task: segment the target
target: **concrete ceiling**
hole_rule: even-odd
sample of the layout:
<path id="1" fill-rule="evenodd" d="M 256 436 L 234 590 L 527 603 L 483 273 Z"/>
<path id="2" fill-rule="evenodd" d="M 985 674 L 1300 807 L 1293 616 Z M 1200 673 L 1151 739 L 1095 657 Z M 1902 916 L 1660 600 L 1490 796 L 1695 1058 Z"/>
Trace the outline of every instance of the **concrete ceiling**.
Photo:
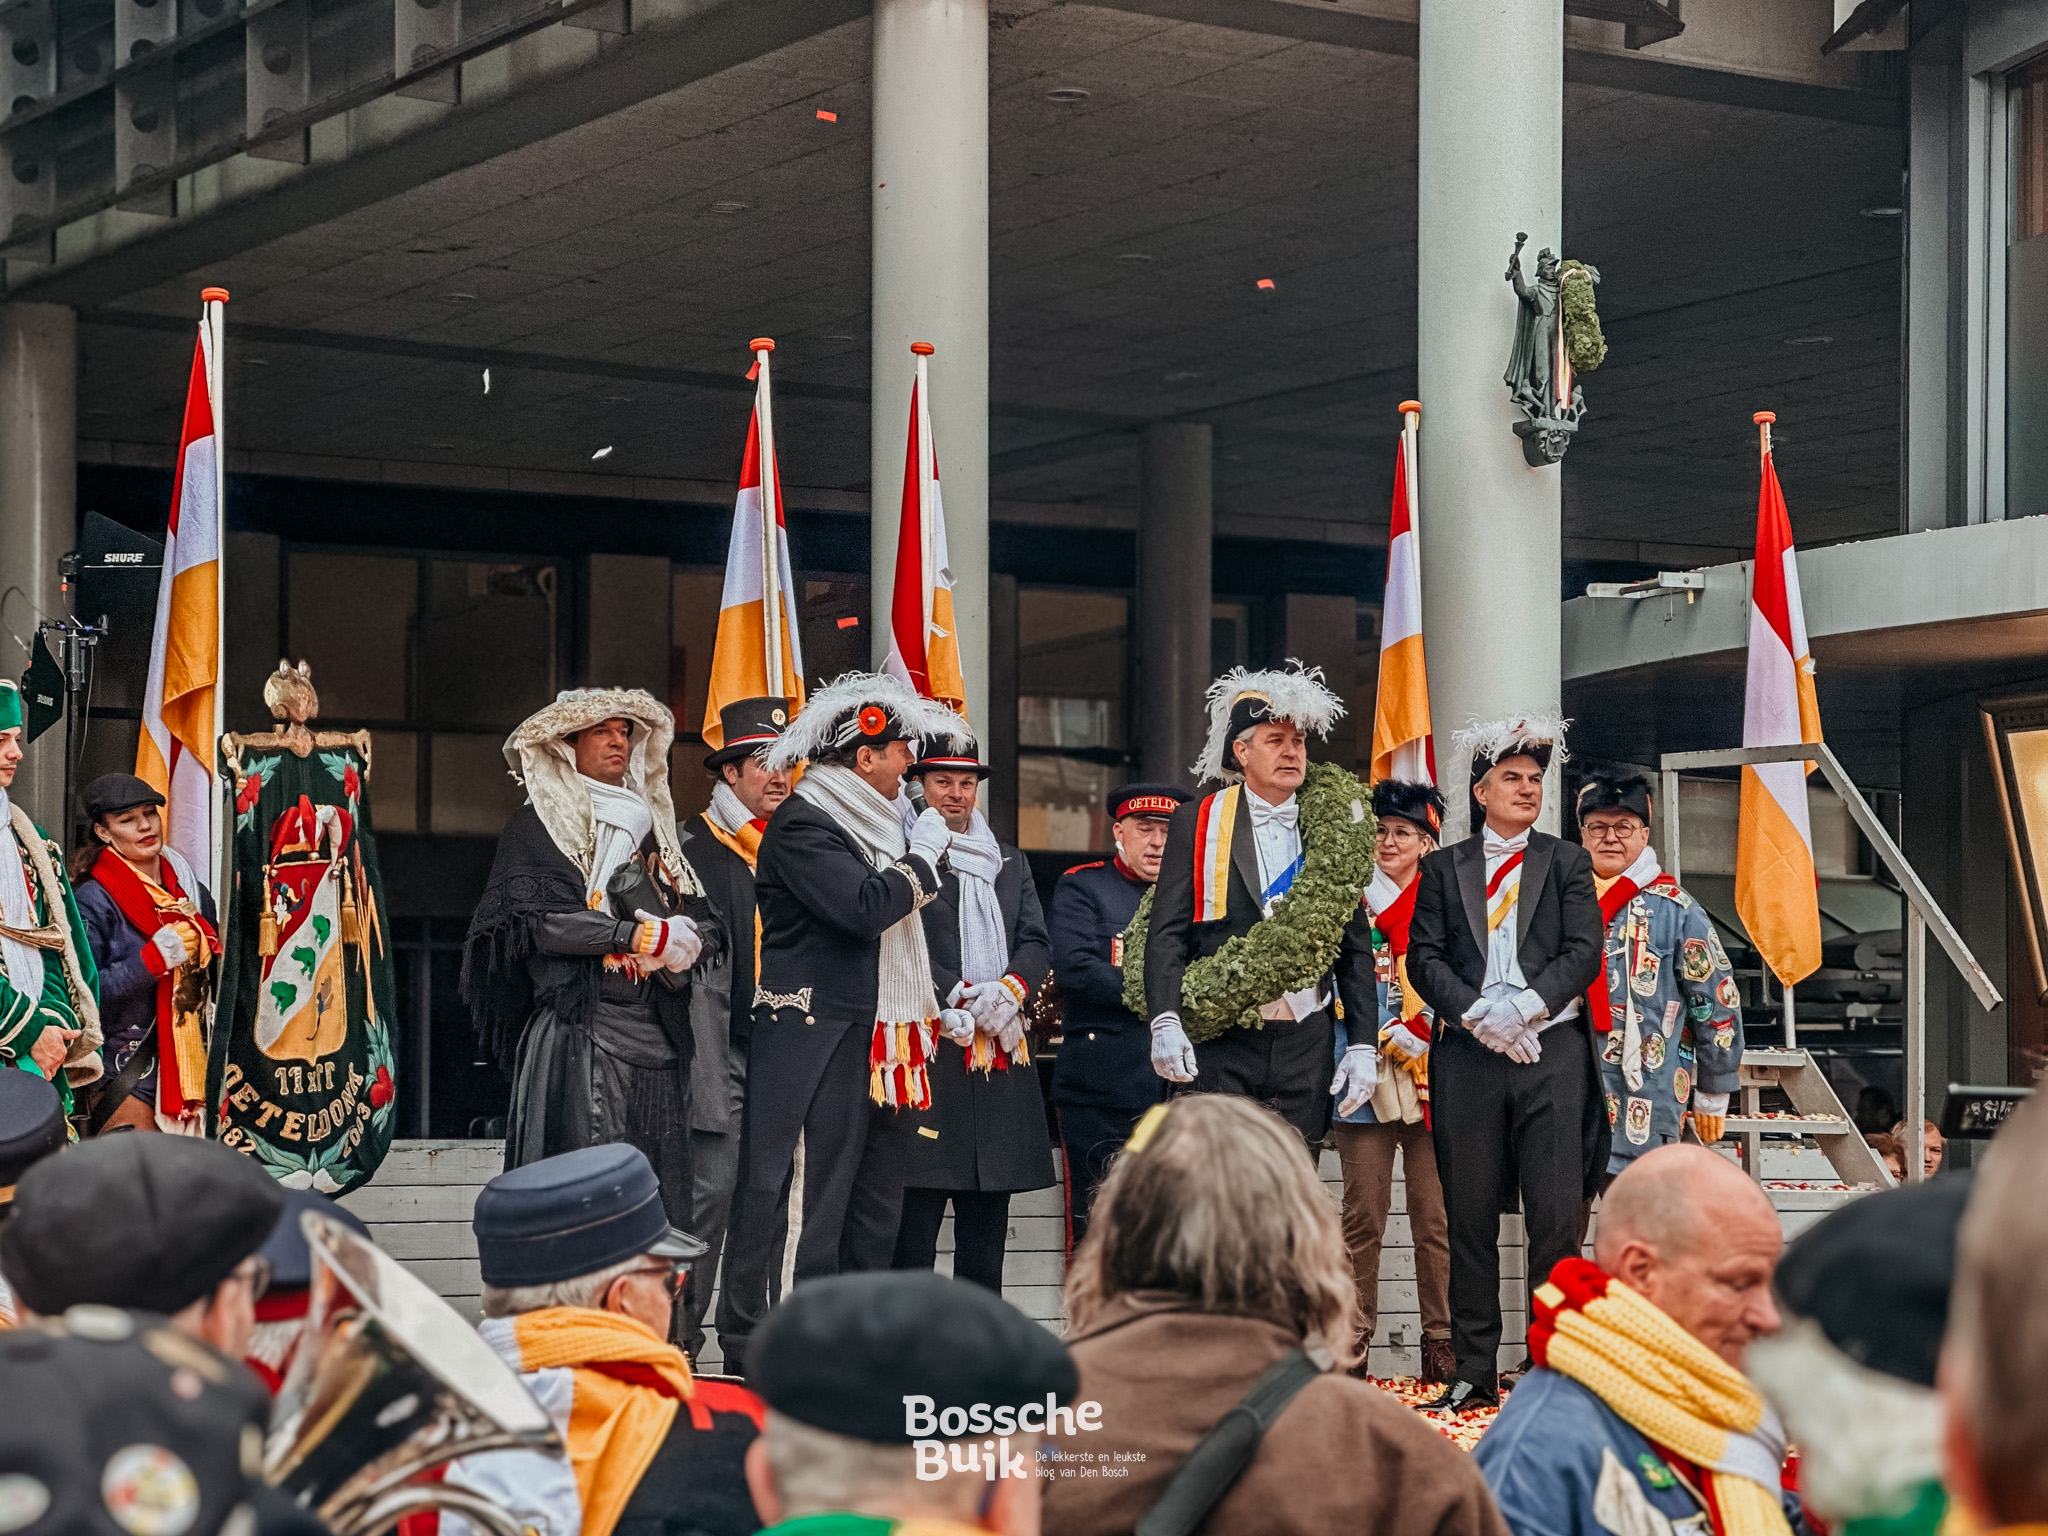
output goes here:
<path id="1" fill-rule="evenodd" d="M 483 467 L 605 477 L 729 481 L 744 431 L 746 338 L 777 336 L 778 434 L 790 485 L 857 493 L 867 481 L 868 24 L 852 23 L 415 190 L 101 304 L 84 315 L 80 435 L 129 445 L 174 443 L 195 289 L 210 281 L 232 289 L 230 444 L 317 473 L 320 458 L 440 465 L 452 483 Z M 1240 518 L 1324 519 L 1373 535 L 1386 515 L 1396 403 L 1414 387 L 1415 71 L 1413 59 L 1074 4 L 1007 0 L 991 32 L 992 497 L 1077 521 L 1116 516 L 1136 500 L 1136 425 L 1169 416 L 1216 425 L 1218 512 Z M 1802 544 L 1886 532 L 1897 527 L 1899 225 L 1858 211 L 1899 201 L 1899 130 L 1574 83 L 1566 91 L 1566 252 L 1597 264 L 1611 360 L 1586 382 L 1591 413 L 1564 470 L 1566 532 L 1579 552 L 1629 557 L 1642 541 L 1712 559 L 1752 538 L 1755 480 L 1751 410 L 1778 410 L 1779 463 Z"/>

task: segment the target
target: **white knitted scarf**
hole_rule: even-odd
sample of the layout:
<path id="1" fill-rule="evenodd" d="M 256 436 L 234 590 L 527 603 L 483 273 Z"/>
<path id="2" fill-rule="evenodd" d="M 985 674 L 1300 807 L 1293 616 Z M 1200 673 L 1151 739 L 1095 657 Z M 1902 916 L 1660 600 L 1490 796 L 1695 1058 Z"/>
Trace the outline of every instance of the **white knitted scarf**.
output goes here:
<path id="1" fill-rule="evenodd" d="M 632 786 L 614 786 L 584 775 L 579 775 L 591 799 L 595 836 L 595 849 L 588 877 L 586 900 L 591 907 L 602 907 L 609 878 L 635 854 L 653 830 L 653 815 L 645 796 Z"/>
<path id="2" fill-rule="evenodd" d="M 966 833 L 954 833 L 946 854 L 959 885 L 958 917 L 962 979 L 970 984 L 997 980 L 1007 972 L 1009 956 L 1001 911 L 993 886 L 1003 863 L 1001 847 L 978 808 Z"/>
<path id="3" fill-rule="evenodd" d="M 914 910 L 885 930 L 880 939 L 875 1032 L 871 1046 L 871 1098 L 894 1107 L 927 1107 L 930 1099 L 924 1068 L 933 1051 L 938 1008 L 921 917 Z M 813 764 L 793 792 L 829 815 L 853 839 L 877 870 L 904 860 L 909 848 L 898 809 L 852 770 L 836 764 Z"/>
<path id="4" fill-rule="evenodd" d="M 730 835 L 737 835 L 740 829 L 756 819 L 729 784 L 722 779 L 713 787 L 711 800 L 706 812 L 706 818 Z"/>

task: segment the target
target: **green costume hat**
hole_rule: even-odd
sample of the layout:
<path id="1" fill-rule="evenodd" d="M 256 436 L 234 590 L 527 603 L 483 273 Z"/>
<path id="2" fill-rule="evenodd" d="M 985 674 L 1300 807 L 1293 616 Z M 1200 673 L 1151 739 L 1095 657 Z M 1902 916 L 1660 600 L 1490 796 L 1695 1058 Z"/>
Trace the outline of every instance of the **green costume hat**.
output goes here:
<path id="1" fill-rule="evenodd" d="M 12 680 L 0 679 L 0 731 L 23 728 L 24 724 L 24 712 L 19 686 Z"/>

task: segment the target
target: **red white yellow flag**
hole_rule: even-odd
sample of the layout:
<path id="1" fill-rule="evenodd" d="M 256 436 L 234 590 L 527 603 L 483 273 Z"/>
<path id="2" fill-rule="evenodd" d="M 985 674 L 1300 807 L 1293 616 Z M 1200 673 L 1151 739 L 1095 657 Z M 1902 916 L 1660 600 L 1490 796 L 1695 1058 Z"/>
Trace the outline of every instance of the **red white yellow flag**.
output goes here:
<path id="1" fill-rule="evenodd" d="M 1821 959 L 1817 880 L 1805 787 L 1811 764 L 1795 761 L 1743 766 L 1741 776 L 1735 895 L 1736 908 L 1755 946 L 1783 983 L 1792 985 L 1816 970 Z M 1789 519 L 1765 431 L 1752 594 L 1743 741 L 1745 747 L 1819 743 L 1822 739 L 1812 661 L 1806 631 Z"/>
<path id="2" fill-rule="evenodd" d="M 214 750 L 221 633 L 221 515 L 218 464 L 218 407 L 210 382 L 219 376 L 213 365 L 216 336 L 207 317 L 201 321 L 190 374 L 173 495 L 166 536 L 135 773 L 166 797 L 164 839 L 203 880 L 213 881 Z M 207 303 L 225 301 L 224 291 L 207 290 Z"/>
<path id="3" fill-rule="evenodd" d="M 715 751 L 724 745 L 720 709 L 745 698 L 780 697 L 789 701 L 792 718 L 805 701 L 796 603 L 773 430 L 768 356 L 774 343 L 763 338 L 755 340 L 757 396 L 743 455 L 702 732 L 705 745 Z"/>
<path id="4" fill-rule="evenodd" d="M 921 696 L 938 700 L 964 715 L 967 704 L 953 609 L 953 586 L 931 426 L 926 358 L 934 351 L 928 343 L 911 344 L 917 359 L 910 407 L 909 430 L 891 608 L 891 636 L 885 670 L 910 684 Z"/>
<path id="5" fill-rule="evenodd" d="M 1419 405 L 1404 401 L 1402 410 L 1406 419 L 1397 451 L 1370 772 L 1371 782 L 1389 779 L 1434 784 L 1435 767 L 1421 612 L 1418 537 L 1416 530 L 1417 484 L 1414 461 Z"/>

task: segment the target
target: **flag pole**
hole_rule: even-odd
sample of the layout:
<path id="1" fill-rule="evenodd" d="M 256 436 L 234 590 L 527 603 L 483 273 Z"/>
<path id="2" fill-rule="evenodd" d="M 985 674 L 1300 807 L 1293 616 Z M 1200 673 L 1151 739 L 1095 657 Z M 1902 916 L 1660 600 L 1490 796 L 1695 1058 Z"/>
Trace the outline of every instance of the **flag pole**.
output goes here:
<path id="1" fill-rule="evenodd" d="M 1788 1050 L 1797 1049 L 1797 1035 L 1795 989 L 1793 984 L 1782 981 L 1782 1047 Z M 1754 412 L 1753 419 L 1759 433 L 1760 475 L 1768 469 L 1772 452 L 1771 428 L 1776 419 L 1775 413 L 1767 410 Z M 1811 773 L 1812 765 L 1807 764 L 1807 771 Z"/>
<path id="2" fill-rule="evenodd" d="M 1771 426 L 1776 420 L 1775 413 L 1770 411 L 1759 411 L 1753 414 L 1753 419 L 1759 430 L 1760 456 L 1761 461 L 1768 461 L 1772 452 L 1771 437 Z"/>
<path id="3" fill-rule="evenodd" d="M 927 359 L 935 353 L 935 346 L 926 342 L 912 342 L 910 348 L 915 357 L 917 453 L 923 629 L 921 642 L 926 658 L 928 687 L 935 579 L 931 490 L 932 435 L 930 425 L 931 404 L 929 394 Z"/>
<path id="4" fill-rule="evenodd" d="M 770 379 L 770 357 L 776 346 L 772 338 L 758 337 L 750 341 L 758 372 L 756 411 L 759 429 L 761 465 L 764 650 L 765 695 L 774 696 L 782 693 L 781 606 L 778 529 L 779 523 L 779 480 L 774 449 Z"/>
<path id="5" fill-rule="evenodd" d="M 202 289 L 202 320 L 208 339 L 208 384 L 214 436 L 216 548 L 216 638 L 215 679 L 212 692 L 212 731 L 208 746 L 211 758 L 225 727 L 226 592 L 226 527 L 225 482 L 226 477 L 224 331 L 225 309 L 231 295 L 225 288 L 213 286 Z M 228 899 L 226 790 L 211 759 L 205 766 L 211 784 L 209 841 L 214 890 L 225 903 Z"/>
<path id="6" fill-rule="evenodd" d="M 1414 535 L 1412 547 L 1419 576 L 1419 487 L 1418 474 L 1419 420 L 1422 408 L 1419 401 L 1411 399 L 1400 402 L 1398 409 L 1404 418 L 1402 427 L 1406 494 L 1411 531 Z"/>

